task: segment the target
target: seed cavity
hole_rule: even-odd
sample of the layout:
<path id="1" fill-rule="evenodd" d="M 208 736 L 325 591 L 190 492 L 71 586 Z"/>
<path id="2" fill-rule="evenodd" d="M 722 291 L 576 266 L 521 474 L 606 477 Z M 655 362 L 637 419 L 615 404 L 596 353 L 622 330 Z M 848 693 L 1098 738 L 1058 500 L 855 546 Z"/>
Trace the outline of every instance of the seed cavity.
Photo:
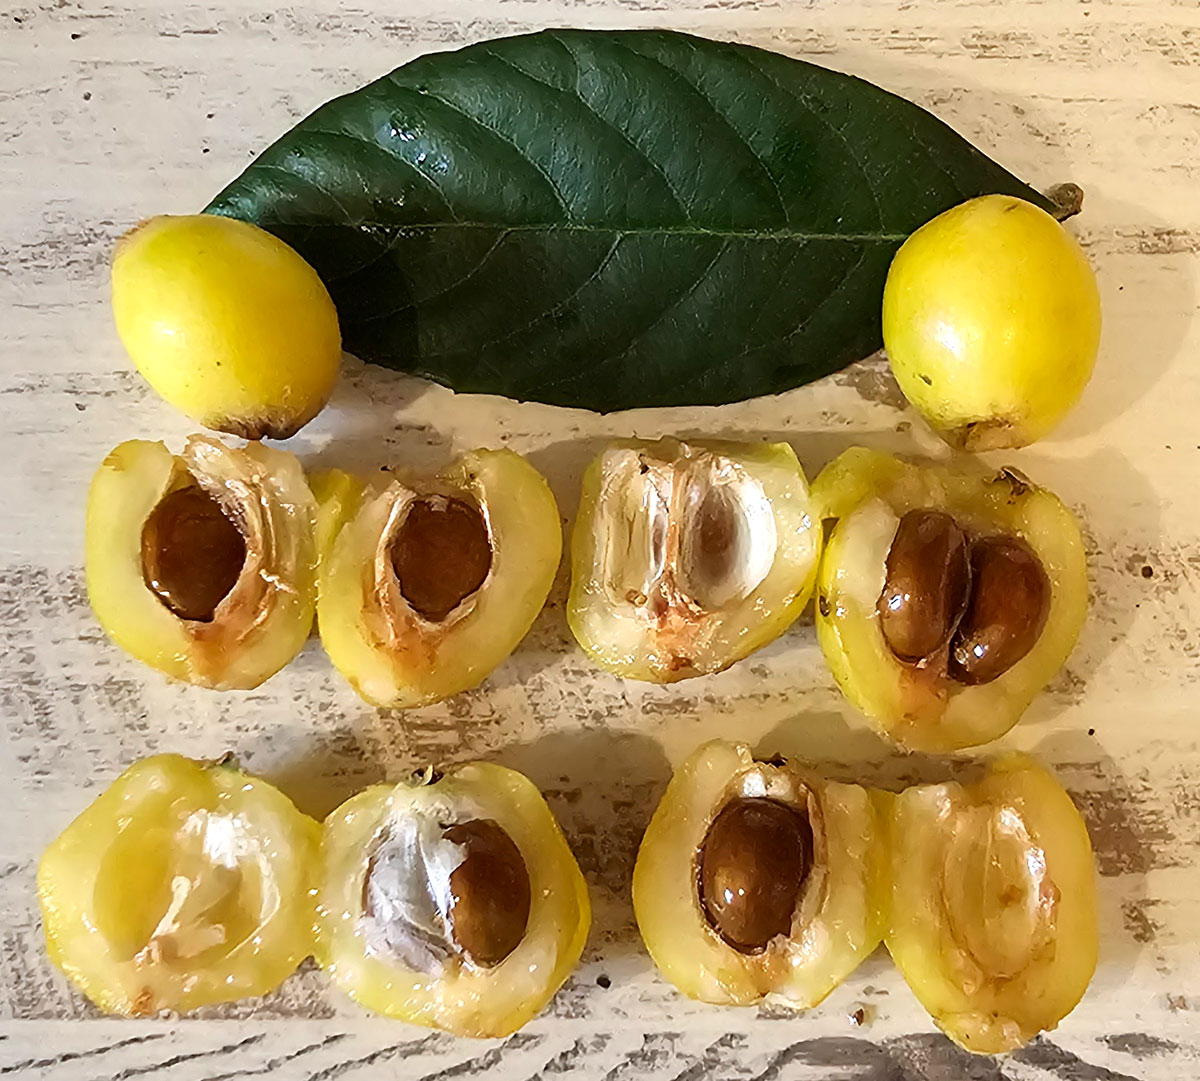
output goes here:
<path id="1" fill-rule="evenodd" d="M 144 522 L 141 538 L 141 556 L 144 581 L 166 607 L 181 619 L 204 623 L 213 622 L 216 609 L 236 583 L 246 560 L 246 544 L 243 534 L 214 497 L 194 482 L 169 492 L 155 507 Z"/>
<path id="2" fill-rule="evenodd" d="M 903 661 L 917 662 L 938 650 L 948 642 L 966 608 L 970 586 L 970 569 L 967 538 L 952 516 L 937 510 L 919 509 L 907 512 L 901 519 L 886 560 L 886 580 L 877 605 L 882 633 L 893 653 Z"/>
<path id="3" fill-rule="evenodd" d="M 952 938 L 988 981 L 1005 981 L 1017 976 L 1053 941 L 1058 892 L 1049 876 L 1045 851 L 1032 838 L 1019 811 L 1010 806 L 988 805 L 958 808 L 951 821 L 939 890 Z"/>
<path id="4" fill-rule="evenodd" d="M 631 604 L 659 617 L 672 610 L 686 609 L 705 613 L 721 610 L 746 598 L 760 585 L 771 569 L 777 546 L 774 512 L 760 483 L 729 458 L 712 452 L 686 448 L 679 458 L 667 462 L 626 448 L 606 455 L 598 518 L 605 587 L 614 602 Z"/>
<path id="5" fill-rule="evenodd" d="M 430 622 L 441 622 L 482 586 L 492 568 L 493 552 L 488 525 L 479 507 L 464 498 L 430 495 L 411 500 L 391 542 L 390 559 L 401 594 L 415 611 Z"/>
<path id="6" fill-rule="evenodd" d="M 751 797 L 732 800 L 715 816 L 698 851 L 697 884 L 699 902 L 711 927 L 728 945 L 745 954 L 761 952 L 775 936 L 790 934 L 793 918 L 812 862 L 813 834 L 807 815 L 787 804 L 769 798 Z"/>
<path id="7" fill-rule="evenodd" d="M 1051 592 L 1049 579 L 1035 553 L 1022 539 L 1009 536 L 990 536 L 976 540 L 971 549 L 972 587 L 969 604 L 952 642 L 949 663 L 950 676 L 963 684 L 976 685 L 991 682 L 1010 669 L 1031 651 L 1044 629 L 1049 610 Z"/>
<path id="8" fill-rule="evenodd" d="M 909 511 L 901 518 L 886 559 L 884 586 L 876 604 L 882 634 L 892 654 L 905 664 L 943 667 L 950 678 L 964 685 L 984 684 L 1000 677 L 1031 651 L 1044 629 L 1051 601 L 1050 582 L 1034 550 L 1020 537 L 1001 534 L 969 539 L 955 519 L 944 511 L 923 508 Z"/>

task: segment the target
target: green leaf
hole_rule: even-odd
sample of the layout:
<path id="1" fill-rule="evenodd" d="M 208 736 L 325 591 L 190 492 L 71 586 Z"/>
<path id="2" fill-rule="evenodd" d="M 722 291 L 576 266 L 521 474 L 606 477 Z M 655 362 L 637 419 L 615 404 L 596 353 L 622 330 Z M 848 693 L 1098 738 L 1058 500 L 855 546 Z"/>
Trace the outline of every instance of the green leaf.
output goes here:
<path id="1" fill-rule="evenodd" d="M 881 291 L 893 252 L 910 232 L 948 207 L 985 192 L 1013 193 L 1050 210 L 1053 206 L 921 108 L 858 79 L 758 49 L 670 32 L 558 30 L 476 44 L 456 52 L 424 55 L 354 93 L 327 103 L 263 153 L 207 209 L 261 224 L 298 250 L 321 273 L 338 307 L 346 349 L 369 361 L 419 374 L 454 388 L 593 409 L 727 402 L 790 388 L 826 375 L 879 348 Z"/>

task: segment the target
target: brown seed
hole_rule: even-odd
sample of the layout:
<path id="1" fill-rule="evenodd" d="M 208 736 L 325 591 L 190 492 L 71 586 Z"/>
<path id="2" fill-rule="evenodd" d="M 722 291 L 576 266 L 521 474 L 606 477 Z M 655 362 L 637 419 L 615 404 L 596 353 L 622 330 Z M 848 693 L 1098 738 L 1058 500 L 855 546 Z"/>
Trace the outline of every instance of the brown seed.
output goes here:
<path id="1" fill-rule="evenodd" d="M 776 936 L 789 934 L 799 895 L 811 861 L 812 835 L 807 816 L 790 806 L 765 798 L 741 798 L 728 803 L 714 819 L 699 850 L 698 881 L 699 899 L 709 923 L 729 946 L 749 954 L 761 950 Z"/>
<path id="2" fill-rule="evenodd" d="M 949 674 L 958 682 L 971 685 L 989 683 L 1010 669 L 1032 649 L 1042 632 L 1048 615 L 1051 594 L 1049 580 L 1037 556 L 1026 542 L 1014 536 L 989 536 L 976 540 L 971 548 L 972 586 L 969 604 L 951 644 Z"/>
<path id="3" fill-rule="evenodd" d="M 449 827 L 444 834 L 447 839 L 466 848 L 466 857 L 450 876 L 451 899 L 450 920 L 454 940 L 473 963 L 488 966 L 500 963 L 518 946 L 525 934 L 531 907 L 531 890 L 528 872 L 520 851 L 509 835 L 493 820 L 477 819 Z"/>
<path id="4" fill-rule="evenodd" d="M 391 545 L 391 561 L 402 594 L 414 610 L 430 621 L 439 622 L 483 584 L 491 567 L 492 547 L 486 522 L 478 507 L 465 500 L 436 495 L 413 500 Z"/>
<path id="5" fill-rule="evenodd" d="M 953 633 L 966 606 L 970 584 L 970 571 L 966 536 L 951 515 L 936 510 L 920 509 L 907 512 L 901 519 L 887 557 L 885 585 L 877 603 L 881 630 L 890 649 L 901 660 L 914 664 L 944 646 Z"/>
<path id="6" fill-rule="evenodd" d="M 246 551 L 243 535 L 214 498 L 196 484 L 173 490 L 157 504 L 144 522 L 141 538 L 141 555 L 144 580 L 167 608 L 183 619 L 199 622 L 212 622 L 217 606 L 233 587 L 245 561 Z"/>

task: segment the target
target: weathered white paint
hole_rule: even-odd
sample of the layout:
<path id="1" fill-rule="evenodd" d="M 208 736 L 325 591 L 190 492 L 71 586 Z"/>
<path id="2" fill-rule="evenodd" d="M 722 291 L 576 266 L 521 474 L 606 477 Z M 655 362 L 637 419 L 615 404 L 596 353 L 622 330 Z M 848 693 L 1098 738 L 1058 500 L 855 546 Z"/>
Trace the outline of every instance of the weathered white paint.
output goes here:
<path id="1" fill-rule="evenodd" d="M 1086 522 L 1094 587 L 1093 614 L 1070 664 L 1009 740 L 1055 765 L 1087 813 L 1101 864 L 1102 966 L 1085 1001 L 1049 1040 L 995 1066 L 977 1063 L 969 1077 L 1182 1078 L 1200 1075 L 1200 729 L 1193 706 L 1200 691 L 1200 377 L 1196 287 L 1200 213 L 1200 12 L 1187 0 L 948 0 L 895 4 L 874 0 L 411 0 L 406 5 L 299 0 L 278 11 L 260 0 L 181 4 L 160 0 L 30 0 L 0 9 L 0 319 L 4 522 L 0 537 L 0 701 L 4 720 L 1 884 L 0 1073 L 33 1078 L 355 1078 L 496 1072 L 513 1078 L 576 1070 L 587 1076 L 962 1078 L 969 1068 L 931 1026 L 881 952 L 818 1010 L 802 1017 L 714 1010 L 680 1000 L 653 971 L 633 927 L 627 882 L 638 837 L 673 762 L 717 733 L 823 760 L 840 774 L 887 783 L 941 775 L 943 765 L 891 753 L 852 716 L 826 674 L 807 616 L 783 639 L 729 673 L 661 689 L 626 683 L 591 670 L 563 623 L 563 580 L 526 642 L 482 689 L 404 717 L 368 709 L 332 673 L 317 644 L 258 692 L 222 696 L 167 684 L 108 645 L 89 613 L 81 582 L 82 511 L 87 478 L 111 445 L 133 436 L 180 440 L 190 427 L 131 374 L 109 325 L 105 267 L 113 239 L 144 215 L 198 209 L 260 148 L 317 104 L 425 50 L 547 25 L 670 26 L 772 47 L 865 76 L 923 103 L 1034 184 L 1077 180 L 1089 194 L 1075 228 L 1099 271 L 1107 325 L 1099 370 L 1081 406 L 1054 438 L 1006 459 L 1061 493 Z M 151 1023 L 100 1021 L 45 960 L 34 898 L 34 863 L 45 844 L 131 760 L 159 749 L 209 757 L 230 748 L 318 814 L 366 782 L 428 760 L 487 756 L 526 770 L 547 792 L 590 878 L 597 916 L 584 963 L 547 1014 L 505 1044 L 474 1044 L 363 1016 L 306 970 L 267 1001 L 211 1011 L 207 1019 Z M 605 436 L 681 432 L 791 439 L 810 473 L 854 441 L 909 451 L 929 444 L 877 362 L 776 399 L 712 410 L 661 411 L 606 417 L 468 398 L 352 364 L 332 408 L 293 443 L 308 463 L 353 466 L 435 463 L 457 448 L 503 444 L 532 455 L 570 516 L 583 464 Z M 847 1016 L 860 1001 L 878 1009 L 871 1027 L 855 1031 Z"/>

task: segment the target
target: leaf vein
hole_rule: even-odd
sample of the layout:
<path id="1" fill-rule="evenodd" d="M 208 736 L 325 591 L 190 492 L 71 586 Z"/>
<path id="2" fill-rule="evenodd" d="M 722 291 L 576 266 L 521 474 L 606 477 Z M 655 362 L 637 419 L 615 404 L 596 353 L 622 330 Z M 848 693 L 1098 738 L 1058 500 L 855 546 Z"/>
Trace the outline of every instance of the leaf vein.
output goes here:
<path id="1" fill-rule="evenodd" d="M 479 119 L 455 103 L 427 90 L 404 86 L 397 81 L 396 85 L 418 95 L 437 102 L 510 147 L 541 176 L 549 187 L 567 219 L 571 219 L 572 215 L 565 197 L 555 181 L 540 163 L 508 135 L 501 130 Z"/>
<path id="2" fill-rule="evenodd" d="M 576 66 L 576 88 L 573 94 L 526 71 L 503 56 L 490 49 L 483 50 L 501 63 L 529 79 L 573 101 L 608 129 L 620 136 L 633 151 L 642 160 L 662 179 L 675 203 L 686 219 L 691 220 L 690 211 L 683 198 L 666 172 L 633 139 L 628 133 L 592 107 L 579 91 L 579 61 L 573 52 L 562 40 L 558 41 L 570 55 Z"/>

